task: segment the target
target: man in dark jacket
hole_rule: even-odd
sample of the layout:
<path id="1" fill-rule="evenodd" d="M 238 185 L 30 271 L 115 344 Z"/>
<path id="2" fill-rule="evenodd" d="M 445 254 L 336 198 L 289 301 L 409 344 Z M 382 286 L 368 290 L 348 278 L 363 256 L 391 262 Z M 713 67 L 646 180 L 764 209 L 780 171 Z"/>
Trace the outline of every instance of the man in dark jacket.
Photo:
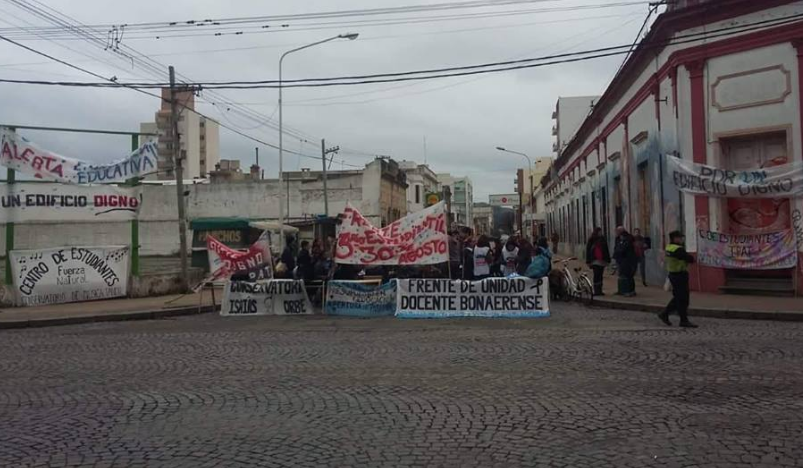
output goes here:
<path id="1" fill-rule="evenodd" d="M 314 267 L 311 255 L 309 251 L 309 242 L 305 240 L 301 242 L 301 249 L 296 260 L 298 269 L 297 274 L 297 279 L 302 279 L 308 282 L 312 281 L 314 277 Z"/>
<path id="2" fill-rule="evenodd" d="M 665 261 L 669 279 L 671 283 L 673 297 L 664 311 L 659 316 L 661 321 L 670 326 L 669 314 L 676 310 L 680 317 L 680 326 L 686 328 L 697 328 L 697 326 L 689 321 L 688 316 L 688 309 L 690 300 L 688 266 L 689 264 L 694 263 L 694 258 L 686 252 L 684 245 L 685 237 L 680 231 L 674 231 L 669 234 L 669 243 L 666 248 Z"/>
<path id="3" fill-rule="evenodd" d="M 617 270 L 619 275 L 618 284 L 618 290 L 617 294 L 627 297 L 635 296 L 635 276 L 638 265 L 638 258 L 635 251 L 634 240 L 633 236 L 623 227 L 619 226 L 617 229 L 617 235 L 615 243 L 614 256 L 613 256 L 617 263 Z"/>
<path id="4" fill-rule="evenodd" d="M 602 228 L 595 227 L 586 245 L 586 264 L 593 270 L 594 296 L 603 296 L 603 279 L 604 271 L 611 260 L 607 241 L 602 234 Z"/>

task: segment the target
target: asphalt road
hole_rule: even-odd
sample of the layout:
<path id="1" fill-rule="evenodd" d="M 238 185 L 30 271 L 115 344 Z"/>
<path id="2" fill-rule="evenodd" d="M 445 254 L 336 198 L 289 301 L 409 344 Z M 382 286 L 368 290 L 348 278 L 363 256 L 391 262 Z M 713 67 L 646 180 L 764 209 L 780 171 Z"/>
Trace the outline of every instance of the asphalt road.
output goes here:
<path id="1" fill-rule="evenodd" d="M 665 329 L 652 315 L 637 312 L 605 311 L 558 305 L 550 319 L 514 320 L 369 320 L 291 317 L 222 318 L 210 315 L 155 321 L 96 324 L 0 332 L 0 466 L 331 467 L 357 466 L 550 467 L 692 467 L 803 466 L 803 324 L 699 319 L 700 330 Z"/>

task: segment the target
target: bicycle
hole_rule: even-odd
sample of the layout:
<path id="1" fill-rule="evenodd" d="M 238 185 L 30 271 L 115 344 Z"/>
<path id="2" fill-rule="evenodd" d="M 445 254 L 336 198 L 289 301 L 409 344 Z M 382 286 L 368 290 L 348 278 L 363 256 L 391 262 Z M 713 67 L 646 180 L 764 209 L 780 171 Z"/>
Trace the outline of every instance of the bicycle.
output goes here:
<path id="1" fill-rule="evenodd" d="M 562 260 L 557 260 L 553 263 L 561 263 L 563 267 L 561 271 L 561 290 L 559 294 L 564 301 L 568 302 L 577 300 L 586 305 L 590 305 L 593 301 L 594 291 L 591 279 L 588 276 L 587 272 L 579 268 L 570 268 L 569 263 L 577 259 L 576 256 Z M 572 269 L 577 276 L 577 278 L 572 274 Z"/>

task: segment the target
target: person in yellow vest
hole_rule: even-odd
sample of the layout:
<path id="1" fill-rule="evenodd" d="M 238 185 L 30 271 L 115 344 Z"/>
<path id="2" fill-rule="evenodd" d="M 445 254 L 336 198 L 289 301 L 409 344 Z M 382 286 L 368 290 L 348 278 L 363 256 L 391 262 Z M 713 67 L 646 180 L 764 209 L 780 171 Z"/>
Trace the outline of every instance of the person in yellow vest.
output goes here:
<path id="1" fill-rule="evenodd" d="M 694 262 L 694 258 L 686 252 L 684 245 L 685 237 L 680 231 L 674 231 L 669 234 L 669 243 L 666 247 L 665 262 L 669 280 L 672 286 L 672 299 L 663 312 L 659 314 L 660 320 L 668 326 L 672 325 L 668 315 L 676 311 L 680 317 L 680 327 L 689 328 L 698 328 L 695 324 L 691 323 L 688 318 L 688 310 L 690 299 L 688 265 Z"/>

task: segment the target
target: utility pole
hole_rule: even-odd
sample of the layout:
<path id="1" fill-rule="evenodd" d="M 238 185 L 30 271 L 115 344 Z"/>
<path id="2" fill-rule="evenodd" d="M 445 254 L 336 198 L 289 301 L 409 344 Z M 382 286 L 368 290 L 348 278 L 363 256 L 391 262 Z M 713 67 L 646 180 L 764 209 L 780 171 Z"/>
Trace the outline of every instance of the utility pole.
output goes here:
<path id="1" fill-rule="evenodd" d="M 331 147 L 333 148 L 326 149 L 325 144 L 325 139 L 321 139 L 322 163 L 322 168 L 324 200 L 324 213 L 327 218 L 329 217 L 328 191 L 327 186 L 327 154 L 334 154 L 338 152 L 340 148 L 339 146 Z"/>
<path id="2" fill-rule="evenodd" d="M 186 219 L 184 195 L 183 180 L 183 166 L 182 157 L 180 149 L 180 138 L 178 129 L 179 115 L 178 104 L 176 96 L 175 77 L 174 66 L 169 66 L 172 129 L 173 133 L 172 144 L 173 144 L 172 151 L 177 194 L 180 249 L 181 277 L 181 288 L 184 293 L 189 289 L 188 278 L 187 241 L 186 234 Z"/>
<path id="3" fill-rule="evenodd" d="M 258 168 L 259 166 L 259 148 L 257 147 L 255 147 L 255 164 Z"/>

